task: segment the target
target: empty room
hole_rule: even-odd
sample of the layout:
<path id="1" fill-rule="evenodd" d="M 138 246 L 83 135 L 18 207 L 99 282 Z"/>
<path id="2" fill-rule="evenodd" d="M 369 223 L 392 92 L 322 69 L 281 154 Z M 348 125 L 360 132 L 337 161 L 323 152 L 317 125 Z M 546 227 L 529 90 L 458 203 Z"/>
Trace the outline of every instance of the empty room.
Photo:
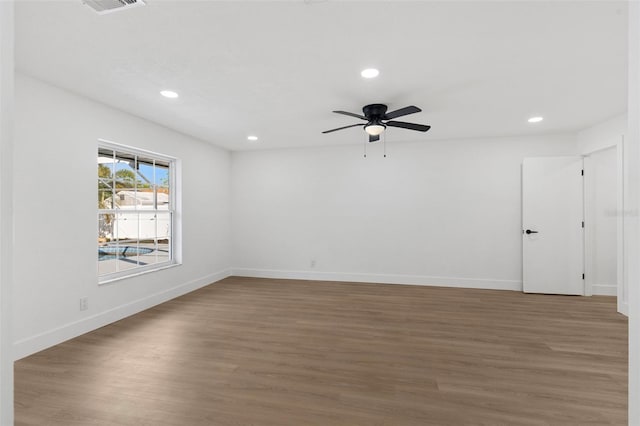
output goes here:
<path id="1" fill-rule="evenodd" d="M 640 273 L 640 2 L 631 1 L 347 1 L 2 0 L 0 14 L 0 425 L 155 425 L 640 425 L 639 293 Z"/>

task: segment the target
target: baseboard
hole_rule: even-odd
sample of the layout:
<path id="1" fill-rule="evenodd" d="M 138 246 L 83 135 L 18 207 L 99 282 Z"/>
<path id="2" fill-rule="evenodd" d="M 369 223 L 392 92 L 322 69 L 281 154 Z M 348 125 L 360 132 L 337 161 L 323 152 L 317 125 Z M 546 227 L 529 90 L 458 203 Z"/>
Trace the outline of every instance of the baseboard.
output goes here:
<path id="1" fill-rule="evenodd" d="M 412 285 L 454 287 L 466 288 L 522 291 L 522 282 L 518 280 L 485 279 L 405 275 L 379 274 L 322 272 L 274 270 L 245 268 L 232 268 L 233 275 L 258 278 L 295 279 L 321 281 L 334 281 L 357 282 Z"/>
<path id="2" fill-rule="evenodd" d="M 14 343 L 14 359 L 17 360 L 86 333 L 107 325 L 193 291 L 223 279 L 232 275 L 231 270 L 223 270 L 148 296 L 91 316 L 78 321 L 67 324 L 46 332 L 20 340 Z"/>
<path id="3" fill-rule="evenodd" d="M 624 302 L 620 303 L 618 303 L 618 312 L 628 317 L 629 315 L 628 304 Z"/>
<path id="4" fill-rule="evenodd" d="M 604 284 L 593 284 L 592 287 L 592 294 L 594 295 L 611 296 L 617 296 L 617 287 L 614 283 L 614 285 Z"/>

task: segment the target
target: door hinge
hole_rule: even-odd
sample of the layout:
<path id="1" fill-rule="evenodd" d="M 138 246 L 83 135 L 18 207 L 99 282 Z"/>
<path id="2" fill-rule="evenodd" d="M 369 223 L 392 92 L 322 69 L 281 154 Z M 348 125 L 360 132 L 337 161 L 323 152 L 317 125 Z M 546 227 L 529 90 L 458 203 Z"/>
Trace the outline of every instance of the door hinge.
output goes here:
<path id="1" fill-rule="evenodd" d="M 585 222 L 583 220 L 582 222 L 582 228 L 586 227 L 585 226 Z"/>
<path id="2" fill-rule="evenodd" d="M 581 175 L 584 176 L 584 169 L 581 170 Z"/>
<path id="3" fill-rule="evenodd" d="M 582 277 L 583 281 L 585 279 L 585 275 L 583 272 Z"/>

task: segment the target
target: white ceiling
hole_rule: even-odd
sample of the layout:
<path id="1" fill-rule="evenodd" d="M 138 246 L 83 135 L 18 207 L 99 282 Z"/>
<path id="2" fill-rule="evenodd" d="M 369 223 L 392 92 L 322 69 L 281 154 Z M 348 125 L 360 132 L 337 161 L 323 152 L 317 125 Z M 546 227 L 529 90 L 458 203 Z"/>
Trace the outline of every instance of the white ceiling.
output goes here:
<path id="1" fill-rule="evenodd" d="M 286 1 L 170 1 L 148 0 L 148 6 L 99 17 L 79 0 L 69 1 L 20 1 L 16 8 L 17 69 L 46 81 L 231 150 L 331 144 L 362 143 L 365 134 L 358 127 L 323 136 L 320 131 L 359 122 L 330 112 L 336 109 L 358 112 L 365 103 L 387 103 L 391 110 L 413 104 L 423 108 L 423 112 L 400 119 L 433 125 L 428 134 L 399 129 L 389 129 L 386 141 L 438 139 L 535 134 L 578 130 L 626 111 L 626 42 L 627 14 L 625 1 L 518 2 Z M 375 80 L 362 80 L 359 72 L 370 65 L 380 69 L 381 75 Z M 176 101 L 159 96 L 161 89 L 173 89 L 181 95 Z M 526 122 L 531 115 L 543 115 L 545 120 L 535 126 Z M 259 142 L 246 141 L 249 134 L 259 135 Z"/>

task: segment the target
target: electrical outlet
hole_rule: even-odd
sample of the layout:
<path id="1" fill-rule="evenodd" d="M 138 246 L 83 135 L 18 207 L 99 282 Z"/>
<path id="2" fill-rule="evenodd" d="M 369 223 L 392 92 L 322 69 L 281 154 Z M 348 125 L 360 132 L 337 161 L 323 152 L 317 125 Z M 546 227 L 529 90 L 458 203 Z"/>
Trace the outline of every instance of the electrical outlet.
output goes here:
<path id="1" fill-rule="evenodd" d="M 84 311 L 88 309 L 88 297 L 84 297 L 80 298 L 80 311 Z"/>
<path id="2" fill-rule="evenodd" d="M 313 268 L 316 266 L 316 261 L 315 259 L 311 259 L 310 262 L 310 267 Z"/>

